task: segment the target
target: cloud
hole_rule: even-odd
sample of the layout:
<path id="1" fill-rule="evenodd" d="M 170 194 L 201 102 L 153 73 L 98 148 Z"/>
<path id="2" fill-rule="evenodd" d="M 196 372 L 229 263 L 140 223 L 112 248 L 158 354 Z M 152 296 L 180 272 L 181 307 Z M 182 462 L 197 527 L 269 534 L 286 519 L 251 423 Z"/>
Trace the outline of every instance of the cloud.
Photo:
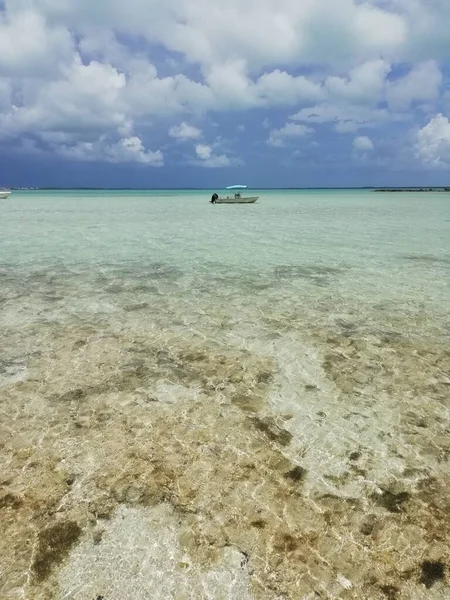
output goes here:
<path id="1" fill-rule="evenodd" d="M 195 148 L 196 153 L 198 157 L 202 160 L 209 160 L 212 155 L 212 149 L 210 146 L 202 144 L 198 144 Z"/>
<path id="2" fill-rule="evenodd" d="M 203 83 L 194 81 L 182 74 L 165 77 L 159 77 L 155 67 L 148 63 L 141 63 L 127 76 L 127 84 L 123 94 L 123 101 L 128 110 L 137 118 L 171 116 L 182 113 L 203 113 L 211 109 L 214 104 L 214 95 L 211 89 Z"/>
<path id="3" fill-rule="evenodd" d="M 199 139 L 202 135 L 202 131 L 195 127 L 182 122 L 179 126 L 174 126 L 169 129 L 169 133 L 170 137 L 185 141 L 188 140 Z"/>
<path id="4" fill-rule="evenodd" d="M 341 133 L 349 133 L 356 132 L 361 129 L 374 128 L 386 123 L 393 122 L 407 122 L 412 119 L 412 115 L 407 113 L 393 113 L 385 108 L 378 108 L 356 105 L 351 103 L 333 104 L 327 102 L 320 105 L 305 108 L 290 117 L 291 120 L 312 124 L 331 124 L 336 132 Z"/>
<path id="5" fill-rule="evenodd" d="M 332 124 L 337 131 L 341 133 L 346 132 L 354 132 L 361 128 L 373 126 L 377 121 L 388 119 L 389 115 L 386 110 L 379 111 L 360 107 L 356 110 L 352 105 L 345 105 L 341 106 L 328 103 L 305 108 L 296 113 L 289 118 L 293 120 L 306 123 L 323 125 L 328 123 Z"/>
<path id="6" fill-rule="evenodd" d="M 264 105 L 271 106 L 288 106 L 297 104 L 300 102 L 304 103 L 313 100 L 317 100 L 323 97 L 323 91 L 321 85 L 302 76 L 293 76 L 284 71 L 278 70 L 264 73 L 257 81 L 255 85 L 256 95 Z"/>
<path id="7" fill-rule="evenodd" d="M 441 114 L 439 114 L 430 120 L 429 123 L 417 132 L 415 149 L 417 157 L 422 161 L 424 165 L 439 168 L 446 168 L 450 166 L 450 123 L 449 119 Z"/>
<path id="8" fill-rule="evenodd" d="M 195 164 L 205 167 L 215 168 L 226 167 L 231 166 L 232 160 L 225 154 L 215 155 L 211 146 L 204 144 L 197 144 L 195 147 L 195 151 L 197 156 L 199 160 Z"/>
<path id="9" fill-rule="evenodd" d="M 0 78 L 0 112 L 2 109 L 4 110 L 9 108 L 11 104 L 12 87 L 10 81 L 6 78 Z"/>
<path id="10" fill-rule="evenodd" d="M 73 160 L 90 162 L 95 161 L 113 163 L 138 163 L 156 167 L 162 166 L 164 161 L 162 152 L 160 150 L 153 152 L 146 149 L 138 136 L 132 136 L 134 137 L 124 138 L 116 143 L 108 143 L 102 139 L 96 142 L 79 142 L 73 145 L 66 145 L 64 144 L 57 146 L 56 150 L 59 155 Z"/>
<path id="11" fill-rule="evenodd" d="M 0 135 L 6 136 L 31 131 L 38 132 L 61 131 L 78 133 L 84 131 L 93 133 L 110 128 L 117 129 L 127 127 L 130 119 L 120 99 L 121 92 L 126 85 L 126 77 L 110 65 L 105 65 L 94 61 L 85 66 L 78 59 L 65 72 L 64 78 L 49 82 L 43 86 L 34 85 L 24 90 L 22 106 L 12 105 L 9 111 L 0 114 Z"/>
<path id="12" fill-rule="evenodd" d="M 390 108 L 397 110 L 404 110 L 409 109 L 412 103 L 416 101 L 433 101 L 437 99 L 439 95 L 439 89 L 443 81 L 443 76 L 436 61 L 432 60 L 416 65 L 404 76 L 391 83 L 387 83 L 387 98 Z"/>
<path id="13" fill-rule="evenodd" d="M 354 149 L 360 152 L 372 151 L 374 149 L 374 145 L 372 141 L 369 137 L 365 136 L 361 136 L 354 138 L 353 143 L 353 145 Z"/>
<path id="14" fill-rule="evenodd" d="M 25 138 L 70 159 L 109 160 L 159 161 L 158 151 L 148 152 L 157 136 L 148 141 L 149 131 L 159 130 L 158 147 L 183 141 L 199 141 L 207 132 L 210 112 L 219 123 L 221 113 L 254 112 L 258 119 L 246 121 L 246 136 L 252 136 L 252 122 L 269 124 L 288 118 L 285 126 L 269 132 L 268 146 L 280 147 L 309 133 L 312 126 L 335 133 L 355 135 L 368 129 L 377 149 L 376 130 L 394 124 L 408 129 L 426 114 L 428 119 L 444 111 L 442 94 L 447 86 L 445 61 L 450 60 L 448 33 L 450 26 L 450 5 L 442 0 L 262 0 L 256 3 L 249 0 L 167 0 L 160 2 L 137 0 L 4 0 L 0 12 L 0 137 L 14 140 L 18 148 Z M 195 159 L 206 167 L 233 164 L 233 140 L 226 149 L 212 148 L 210 157 Z M 143 148 L 123 150 L 124 140 L 139 140 Z M 238 121 L 231 116 L 222 120 L 235 132 Z M 169 145 L 164 157 L 170 161 Z M 138 148 L 140 143 L 133 141 L 131 147 Z"/>
<path id="15" fill-rule="evenodd" d="M 209 66 L 205 69 L 205 81 L 211 93 L 209 109 L 214 110 L 247 110 L 252 108 L 276 106 L 292 106 L 300 102 L 305 103 L 321 98 L 322 94 L 321 86 L 303 76 L 293 76 L 284 71 L 278 70 L 263 73 L 259 78 L 253 80 L 249 75 L 247 62 L 243 60 L 236 60 Z"/>
<path id="16" fill-rule="evenodd" d="M 378 101 L 382 98 L 386 77 L 391 70 L 391 65 L 384 60 L 378 59 L 377 60 L 365 62 L 350 70 L 347 78 L 332 76 L 327 78 L 325 82 L 325 86 L 330 97 L 335 100 L 343 100 L 360 104 L 376 105 Z"/>
<path id="17" fill-rule="evenodd" d="M 253 71 L 271 65 L 293 65 L 301 56 L 305 63 L 340 63 L 352 60 L 357 49 L 362 57 L 395 54 L 406 44 L 409 28 L 407 7 L 397 10 L 387 2 L 382 5 L 374 0 L 361 3 L 356 0 L 317 0 L 313 1 L 284 0 L 281 4 L 273 0 L 262 0 L 258 3 L 230 0 L 225 3 L 214 0 L 167 0 L 163 3 L 140 0 L 130 0 L 125 4 L 120 0 L 99 1 L 93 4 L 90 0 L 67 0 L 61 3 L 54 0 L 31 0 L 31 4 L 37 7 L 47 19 L 59 24 L 68 24 L 70 28 L 81 30 L 88 27 L 101 26 L 127 34 L 142 37 L 152 44 L 160 44 L 172 51 L 183 54 L 187 60 L 204 65 L 224 64 L 232 57 L 244 57 Z M 30 5 L 30 0 L 8 0 L 7 7 L 13 11 L 19 11 Z"/>
<path id="18" fill-rule="evenodd" d="M 292 122 L 288 122 L 282 128 L 271 130 L 267 143 L 269 146 L 278 147 L 282 147 L 286 146 L 288 141 L 297 138 L 306 136 L 315 130 L 304 125 Z"/>
<path id="19" fill-rule="evenodd" d="M 70 31 L 63 25 L 49 25 L 43 12 L 39 12 L 37 4 L 33 8 L 33 2 L 24 5 L 24 9 L 20 11 L 7 10 L 12 3 L 8 2 L 6 12 L 0 12 L 0 75 L 8 75 L 14 77 L 24 76 L 34 78 L 44 75 L 49 76 L 54 76 L 59 73 L 63 65 L 69 64 L 73 58 L 74 44 Z"/>

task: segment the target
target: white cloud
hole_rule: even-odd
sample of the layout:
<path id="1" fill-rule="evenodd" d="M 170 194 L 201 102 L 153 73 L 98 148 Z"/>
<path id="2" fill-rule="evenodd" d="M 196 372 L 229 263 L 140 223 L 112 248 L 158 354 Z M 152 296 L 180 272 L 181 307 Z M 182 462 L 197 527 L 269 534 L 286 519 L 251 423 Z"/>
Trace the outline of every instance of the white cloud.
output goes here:
<path id="1" fill-rule="evenodd" d="M 163 165 L 163 155 L 160 150 L 153 152 L 146 149 L 139 137 L 135 136 L 127 138 L 123 138 L 119 142 L 111 144 L 102 139 L 96 142 L 79 142 L 73 145 L 61 145 L 57 147 L 57 154 L 73 160 L 84 161 L 94 161 L 114 163 L 121 163 L 134 162 L 156 167 Z"/>
<path id="2" fill-rule="evenodd" d="M 362 57 L 395 54 L 407 42 L 408 26 L 408 12 L 390 10 L 389 3 L 381 4 L 375 0 L 361 3 L 357 0 L 282 0 L 261 0 L 257 3 L 239 0 L 229 0 L 225 3 L 214 0 L 167 0 L 163 3 L 144 0 L 129 0 L 126 4 L 121 0 L 97 1 L 83 0 L 8 0 L 7 5 L 11 10 L 18 11 L 31 4 L 37 7 L 48 18 L 57 23 L 67 24 L 80 30 L 87 27 L 100 26 L 129 34 L 142 36 L 152 43 L 159 43 L 171 50 L 182 53 L 188 60 L 205 65 L 224 63 L 234 57 L 245 57 L 253 70 L 269 65 L 294 65 L 300 55 L 305 63 L 351 61 L 357 49 Z"/>
<path id="3" fill-rule="evenodd" d="M 372 141 L 369 137 L 365 136 L 361 136 L 354 138 L 353 143 L 353 145 L 354 149 L 360 152 L 364 152 L 371 151 L 374 149 L 374 145 Z"/>
<path id="4" fill-rule="evenodd" d="M 361 64 L 351 70 L 347 78 L 333 76 L 326 78 L 325 85 L 330 97 L 334 99 L 354 102 L 360 104 L 366 104 L 375 105 L 382 97 L 385 84 L 385 79 L 391 69 L 391 65 L 385 61 L 378 59 L 379 60 L 369 61 Z"/>
<path id="5" fill-rule="evenodd" d="M 201 130 L 195 127 L 182 122 L 179 126 L 174 126 L 169 129 L 169 133 L 170 137 L 171 137 L 185 141 L 187 140 L 191 140 L 200 138 L 202 134 Z"/>
<path id="6" fill-rule="evenodd" d="M 416 154 L 422 161 L 427 166 L 446 168 L 450 166 L 450 123 L 449 119 L 441 114 L 438 114 L 425 126 L 417 132 L 416 141 Z"/>
<path id="7" fill-rule="evenodd" d="M 125 76 L 109 65 L 92 62 L 88 65 L 84 65 L 77 61 L 65 72 L 65 77 L 56 81 L 51 81 L 43 86 L 32 86 L 25 91 L 24 103 L 21 107 L 13 105 L 8 112 L 3 112 L 0 116 L 1 135 L 12 135 L 30 131 L 58 131 L 73 132 L 88 131 L 94 134 L 98 129 L 126 127 L 129 118 L 120 101 L 120 94 L 126 84 Z"/>
<path id="8" fill-rule="evenodd" d="M 390 0 L 393 10 L 404 15 L 404 19 L 408 24 L 409 34 L 404 51 L 407 57 L 417 61 L 429 59 L 448 60 L 450 56 L 450 51 L 448 43 L 448 33 L 450 25 L 450 4 L 445 0 Z"/>
<path id="9" fill-rule="evenodd" d="M 207 160 L 211 157 L 212 153 L 212 149 L 210 146 L 203 144 L 198 144 L 195 148 L 196 153 L 198 157 L 202 160 Z"/>
<path id="10" fill-rule="evenodd" d="M 138 139 L 146 146 L 148 127 L 162 118 L 179 119 L 182 123 L 169 129 L 168 135 L 175 140 L 201 140 L 202 132 L 188 122 L 198 122 L 206 113 L 289 107 L 295 114 L 285 127 L 270 133 L 269 144 L 277 146 L 302 135 L 302 129 L 314 123 L 326 125 L 341 133 L 356 132 L 391 122 L 413 120 L 416 110 L 428 115 L 436 113 L 443 81 L 438 62 L 449 58 L 450 4 L 444 0 L 264 0 L 166 0 L 162 2 L 142 0 L 5 0 L 0 16 L 0 137 L 34 137 L 53 147 L 55 152 L 102 156 L 109 152 L 128 161 L 131 151 L 122 152 L 120 140 Z M 212 164 L 231 162 L 232 151 L 212 149 L 211 157 L 199 161 Z M 390 82 L 398 66 L 411 66 L 406 76 Z M 156 45 L 166 50 L 163 58 L 154 51 Z M 146 156 L 146 149 L 135 152 L 135 156 Z M 152 65 L 153 56 L 162 60 Z"/>
<path id="11" fill-rule="evenodd" d="M 403 110 L 408 109 L 413 101 L 432 101 L 437 99 L 439 95 L 439 89 L 442 83 L 443 79 L 441 72 L 436 61 L 432 60 L 417 65 L 410 70 L 408 74 L 387 85 L 387 99 L 390 107 L 396 110 Z"/>
<path id="12" fill-rule="evenodd" d="M 205 69 L 205 81 L 211 94 L 209 108 L 213 110 L 240 109 L 248 109 L 258 107 L 266 107 L 287 106 L 303 104 L 320 99 L 324 95 L 320 84 L 312 81 L 303 76 L 293 76 L 284 71 L 276 70 L 263 73 L 257 80 L 252 80 L 249 76 L 247 63 L 243 59 L 214 65 Z"/>
<path id="13" fill-rule="evenodd" d="M 268 145 L 276 147 L 285 147 L 288 141 L 297 138 L 306 136 L 314 131 L 313 129 L 304 125 L 292 122 L 288 122 L 282 128 L 271 130 L 267 143 Z"/>
<path id="14" fill-rule="evenodd" d="M 163 162 L 163 156 L 160 151 L 152 152 L 145 149 L 140 137 L 133 135 L 133 112 L 124 100 L 124 94 L 127 84 L 126 76 L 110 65 L 100 63 L 93 61 L 85 66 L 77 59 L 64 72 L 65 77 L 48 83 L 41 88 L 37 86 L 30 86 L 25 97 L 26 102 L 21 106 L 12 105 L 7 111 L 0 112 L 0 137 L 14 137 L 30 132 L 39 137 L 57 154 L 75 160 L 115 162 L 137 162 L 159 167 Z M 121 140 L 117 142 L 105 141 L 119 136 Z"/>
<path id="15" fill-rule="evenodd" d="M 272 106 L 283 105 L 288 106 L 303 102 L 320 99 L 323 95 L 323 91 L 318 83 L 312 81 L 303 76 L 292 76 L 285 71 L 275 70 L 269 73 L 265 73 L 256 81 L 256 93 L 266 105 Z"/>
<path id="16" fill-rule="evenodd" d="M 64 25 L 49 25 L 43 13 L 38 10 L 37 2 L 25 4 L 22 11 L 8 10 L 0 15 L 0 75 L 9 75 L 13 77 L 26 76 L 35 78 L 41 75 L 54 76 L 58 74 L 62 65 L 70 63 L 73 57 L 74 46 L 71 34 Z M 7 8 L 12 4 L 8 1 Z"/>
<path id="17" fill-rule="evenodd" d="M 197 156 L 199 160 L 195 164 L 206 167 L 215 168 L 226 167 L 231 166 L 232 160 L 225 154 L 215 155 L 211 146 L 204 144 L 197 144 L 195 147 L 195 151 Z"/>

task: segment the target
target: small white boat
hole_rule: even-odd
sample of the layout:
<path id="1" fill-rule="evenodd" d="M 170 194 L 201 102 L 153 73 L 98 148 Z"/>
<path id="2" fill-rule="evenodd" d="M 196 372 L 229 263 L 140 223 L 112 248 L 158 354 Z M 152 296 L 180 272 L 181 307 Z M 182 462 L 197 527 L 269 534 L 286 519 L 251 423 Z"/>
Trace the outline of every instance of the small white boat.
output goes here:
<path id="1" fill-rule="evenodd" d="M 0 199 L 6 199 L 11 195 L 11 191 L 9 190 L 4 190 L 0 189 Z"/>
<path id="2" fill-rule="evenodd" d="M 246 190 L 248 186 L 240 185 L 233 185 L 226 188 L 226 192 L 231 192 L 226 195 L 220 196 L 215 192 L 212 196 L 210 202 L 214 204 L 248 204 L 255 203 L 259 198 L 259 196 L 250 196 L 242 195 L 241 190 Z"/>

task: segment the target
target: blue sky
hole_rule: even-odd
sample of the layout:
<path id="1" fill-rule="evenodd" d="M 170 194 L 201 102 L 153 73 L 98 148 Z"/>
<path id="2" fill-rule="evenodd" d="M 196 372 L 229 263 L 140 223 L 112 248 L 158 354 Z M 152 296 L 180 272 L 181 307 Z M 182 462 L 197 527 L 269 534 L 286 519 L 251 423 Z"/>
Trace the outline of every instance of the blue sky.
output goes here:
<path id="1" fill-rule="evenodd" d="M 450 2 L 444 0 L 171 0 L 0 0 L 0 186 L 220 187 L 237 181 L 258 187 L 408 185 L 450 185 L 450 97 L 448 76 L 450 64 Z"/>

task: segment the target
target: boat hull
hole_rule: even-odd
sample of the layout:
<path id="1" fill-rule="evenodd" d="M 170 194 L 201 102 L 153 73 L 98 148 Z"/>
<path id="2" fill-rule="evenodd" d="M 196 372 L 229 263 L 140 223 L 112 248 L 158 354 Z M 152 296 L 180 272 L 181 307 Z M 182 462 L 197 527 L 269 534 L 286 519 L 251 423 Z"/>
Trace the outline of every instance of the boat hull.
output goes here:
<path id="1" fill-rule="evenodd" d="M 0 191 L 0 199 L 7 199 L 11 194 L 11 192 L 9 191 Z"/>
<path id="2" fill-rule="evenodd" d="M 214 204 L 251 204 L 256 202 L 259 198 L 260 197 L 220 197 L 215 200 Z"/>

